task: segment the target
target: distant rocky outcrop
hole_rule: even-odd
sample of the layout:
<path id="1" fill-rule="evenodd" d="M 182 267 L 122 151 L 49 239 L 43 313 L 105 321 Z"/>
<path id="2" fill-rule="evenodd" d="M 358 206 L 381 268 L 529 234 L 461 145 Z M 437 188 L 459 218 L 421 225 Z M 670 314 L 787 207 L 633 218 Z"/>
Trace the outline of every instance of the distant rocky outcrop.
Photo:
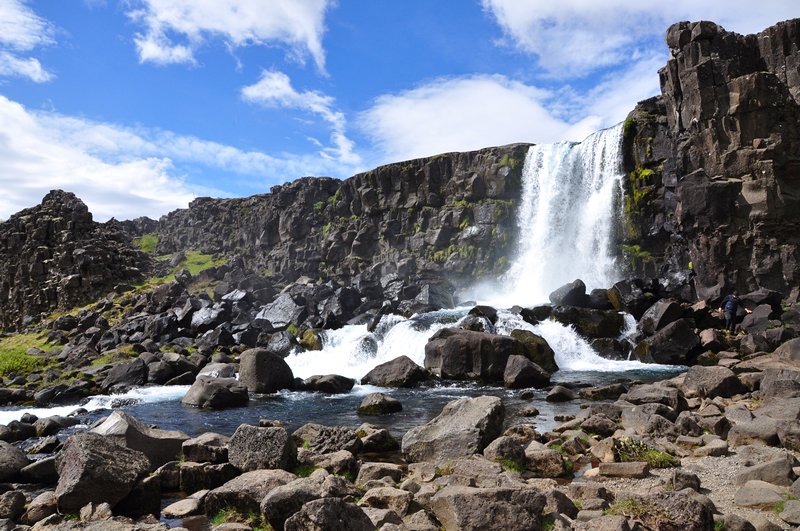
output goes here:
<path id="1" fill-rule="evenodd" d="M 727 31 L 712 22 L 680 22 L 670 27 L 665 35 L 671 58 L 660 72 L 662 96 L 641 102 L 626 120 L 624 138 L 629 191 L 626 198 L 628 258 L 640 273 L 681 281 L 693 275 L 698 299 L 715 299 L 734 287 L 743 292 L 766 288 L 787 294 L 798 285 L 800 250 L 800 74 L 800 18 L 777 24 L 757 34 L 744 36 Z"/>
<path id="2" fill-rule="evenodd" d="M 47 194 L 40 205 L 19 212 L 0 224 L 0 329 L 14 329 L 56 309 L 68 309 L 91 302 L 110 291 L 117 285 L 141 280 L 151 266 L 150 256 L 132 247 L 130 235 L 116 223 L 101 224 L 94 222 L 86 205 L 72 193 L 55 190 Z"/>

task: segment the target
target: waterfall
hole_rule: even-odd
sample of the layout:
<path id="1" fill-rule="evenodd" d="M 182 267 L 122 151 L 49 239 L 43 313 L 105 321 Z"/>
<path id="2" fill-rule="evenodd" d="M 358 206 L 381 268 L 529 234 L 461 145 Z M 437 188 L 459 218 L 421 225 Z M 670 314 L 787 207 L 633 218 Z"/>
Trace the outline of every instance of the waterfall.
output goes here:
<path id="1" fill-rule="evenodd" d="M 612 247 L 613 234 L 620 220 L 618 205 L 622 192 L 622 159 L 621 150 L 622 124 L 593 134 L 580 143 L 568 142 L 532 146 L 528 151 L 523 170 L 522 195 L 518 211 L 519 249 L 502 283 L 503 288 L 494 303 L 517 304 L 533 304 L 546 302 L 551 291 L 580 277 L 589 289 L 610 287 L 616 279 L 615 251 Z"/>

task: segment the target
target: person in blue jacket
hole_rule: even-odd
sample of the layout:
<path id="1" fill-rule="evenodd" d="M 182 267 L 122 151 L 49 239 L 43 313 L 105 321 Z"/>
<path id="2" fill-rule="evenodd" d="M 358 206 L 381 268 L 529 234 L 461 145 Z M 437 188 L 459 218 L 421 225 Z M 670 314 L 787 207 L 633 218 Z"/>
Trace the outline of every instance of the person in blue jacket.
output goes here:
<path id="1" fill-rule="evenodd" d="M 738 308 L 740 306 L 744 307 L 747 314 L 752 313 L 752 310 L 745 307 L 738 295 L 738 292 L 734 290 L 731 294 L 727 295 L 722 301 L 720 305 L 719 311 L 724 312 L 725 322 L 726 320 L 725 328 L 731 332 L 735 331 Z"/>

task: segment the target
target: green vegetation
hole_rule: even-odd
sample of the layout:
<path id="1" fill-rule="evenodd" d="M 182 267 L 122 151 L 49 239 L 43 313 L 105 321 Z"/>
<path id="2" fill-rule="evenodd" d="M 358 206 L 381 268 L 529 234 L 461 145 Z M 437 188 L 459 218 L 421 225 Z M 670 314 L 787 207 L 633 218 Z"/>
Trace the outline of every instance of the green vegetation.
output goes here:
<path id="1" fill-rule="evenodd" d="M 781 513 L 784 511 L 785 507 L 785 501 L 781 501 L 776 503 L 773 505 L 773 511 L 776 513 Z"/>
<path id="2" fill-rule="evenodd" d="M 524 468 L 518 463 L 514 461 L 507 459 L 502 459 L 499 463 L 505 471 L 519 473 L 523 472 Z"/>
<path id="3" fill-rule="evenodd" d="M 648 463 L 653 468 L 666 468 L 679 466 L 680 462 L 676 457 L 666 452 L 658 450 L 642 441 L 631 439 L 621 439 L 615 443 L 614 451 L 619 461 L 624 462 L 639 461 Z"/>
<path id="4" fill-rule="evenodd" d="M 451 462 L 448 462 L 440 467 L 436 466 L 434 470 L 436 476 L 443 476 L 452 474 L 453 471 Z"/>
<path id="5" fill-rule="evenodd" d="M 138 353 L 133 349 L 132 345 L 125 344 L 127 345 L 121 345 L 115 349 L 107 352 L 92 361 L 90 365 L 104 365 L 120 361 L 125 361 L 137 357 Z"/>
<path id="6" fill-rule="evenodd" d="M 286 330 L 291 334 L 296 337 L 298 336 L 299 330 L 297 326 L 293 323 L 290 323 L 287 328 Z"/>
<path id="7" fill-rule="evenodd" d="M 11 374 L 26 375 L 38 369 L 43 368 L 46 364 L 43 358 L 29 354 L 28 351 L 33 348 L 44 350 L 51 348 L 42 334 L 17 334 L 0 340 L 0 376 L 4 377 Z"/>
<path id="8" fill-rule="evenodd" d="M 714 531 L 725 531 L 726 527 L 724 522 L 721 520 L 719 520 L 714 522 Z"/>
<path id="9" fill-rule="evenodd" d="M 499 165 L 502 167 L 510 167 L 511 169 L 515 169 L 519 162 L 517 159 L 511 158 L 507 153 L 499 160 Z"/>
<path id="10" fill-rule="evenodd" d="M 543 519 L 541 523 L 541 530 L 544 531 L 553 531 L 555 528 L 555 521 L 553 517 L 549 516 L 544 518 Z"/>
<path id="11" fill-rule="evenodd" d="M 266 522 L 262 522 L 262 515 L 252 512 L 244 514 L 234 507 L 227 507 L 219 511 L 211 517 L 210 522 L 215 527 L 225 523 L 243 523 L 250 526 L 255 531 L 271 531 L 273 528 Z"/>
<path id="12" fill-rule="evenodd" d="M 459 228 L 460 230 L 464 230 L 470 226 L 470 222 L 468 218 L 466 218 L 460 223 Z"/>
<path id="13" fill-rule="evenodd" d="M 307 449 L 311 449 L 310 440 L 304 440 L 302 447 L 302 448 Z"/>
<path id="14" fill-rule="evenodd" d="M 159 285 L 172 281 L 177 273 L 184 269 L 188 270 L 193 277 L 204 271 L 213 267 L 219 267 L 227 262 L 225 258 L 219 258 L 215 259 L 213 255 L 201 253 L 195 250 L 189 250 L 185 252 L 185 259 L 178 265 L 170 269 L 166 275 L 159 277 L 151 277 L 138 286 L 139 289 L 151 289 Z M 155 258 L 159 261 L 166 261 L 170 259 L 169 255 Z"/>
<path id="15" fill-rule="evenodd" d="M 627 117 L 625 121 L 623 127 L 623 137 L 628 138 L 635 134 L 636 125 L 634 121 L 631 117 Z"/>
<path id="16" fill-rule="evenodd" d="M 324 201 L 318 201 L 314 203 L 313 207 L 316 212 L 319 212 L 324 209 L 324 208 L 326 204 Z"/>
<path id="17" fill-rule="evenodd" d="M 471 204 L 469 201 L 462 199 L 463 200 L 458 200 L 453 203 L 453 206 L 463 208 L 471 206 Z"/>
<path id="18" fill-rule="evenodd" d="M 614 502 L 603 513 L 607 515 L 615 515 L 624 516 L 630 518 L 639 518 L 647 512 L 647 508 L 641 503 L 639 501 L 632 498 L 624 498 Z"/>
<path id="19" fill-rule="evenodd" d="M 314 465 L 310 464 L 300 464 L 294 469 L 293 473 L 297 476 L 303 478 L 310 476 L 318 467 Z"/>
<path id="20" fill-rule="evenodd" d="M 143 234 L 141 237 L 134 240 L 134 244 L 141 250 L 149 254 L 153 254 L 155 252 L 158 242 L 158 236 L 156 232 Z"/>

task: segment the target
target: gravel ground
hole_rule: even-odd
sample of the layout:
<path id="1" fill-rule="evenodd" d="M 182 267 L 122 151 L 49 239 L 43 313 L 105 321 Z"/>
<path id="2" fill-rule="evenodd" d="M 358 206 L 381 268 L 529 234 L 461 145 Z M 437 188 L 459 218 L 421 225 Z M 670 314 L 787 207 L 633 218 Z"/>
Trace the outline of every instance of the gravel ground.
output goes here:
<path id="1" fill-rule="evenodd" d="M 734 514 L 751 521 L 753 517 L 759 515 L 784 529 L 796 529 L 781 520 L 775 512 L 758 510 L 740 507 L 734 504 L 733 499 L 740 486 L 735 484 L 735 476 L 747 466 L 769 460 L 768 456 L 781 451 L 776 449 L 753 449 L 743 447 L 737 449 L 738 453 L 722 457 L 688 457 L 681 460 L 683 470 L 697 475 L 700 479 L 702 492 L 713 501 L 718 511 L 724 514 Z M 627 479 L 612 479 L 592 478 L 600 481 L 618 497 L 626 492 L 639 494 L 660 490 L 661 481 L 671 475 L 671 469 L 653 469 L 650 477 L 641 480 Z"/>

